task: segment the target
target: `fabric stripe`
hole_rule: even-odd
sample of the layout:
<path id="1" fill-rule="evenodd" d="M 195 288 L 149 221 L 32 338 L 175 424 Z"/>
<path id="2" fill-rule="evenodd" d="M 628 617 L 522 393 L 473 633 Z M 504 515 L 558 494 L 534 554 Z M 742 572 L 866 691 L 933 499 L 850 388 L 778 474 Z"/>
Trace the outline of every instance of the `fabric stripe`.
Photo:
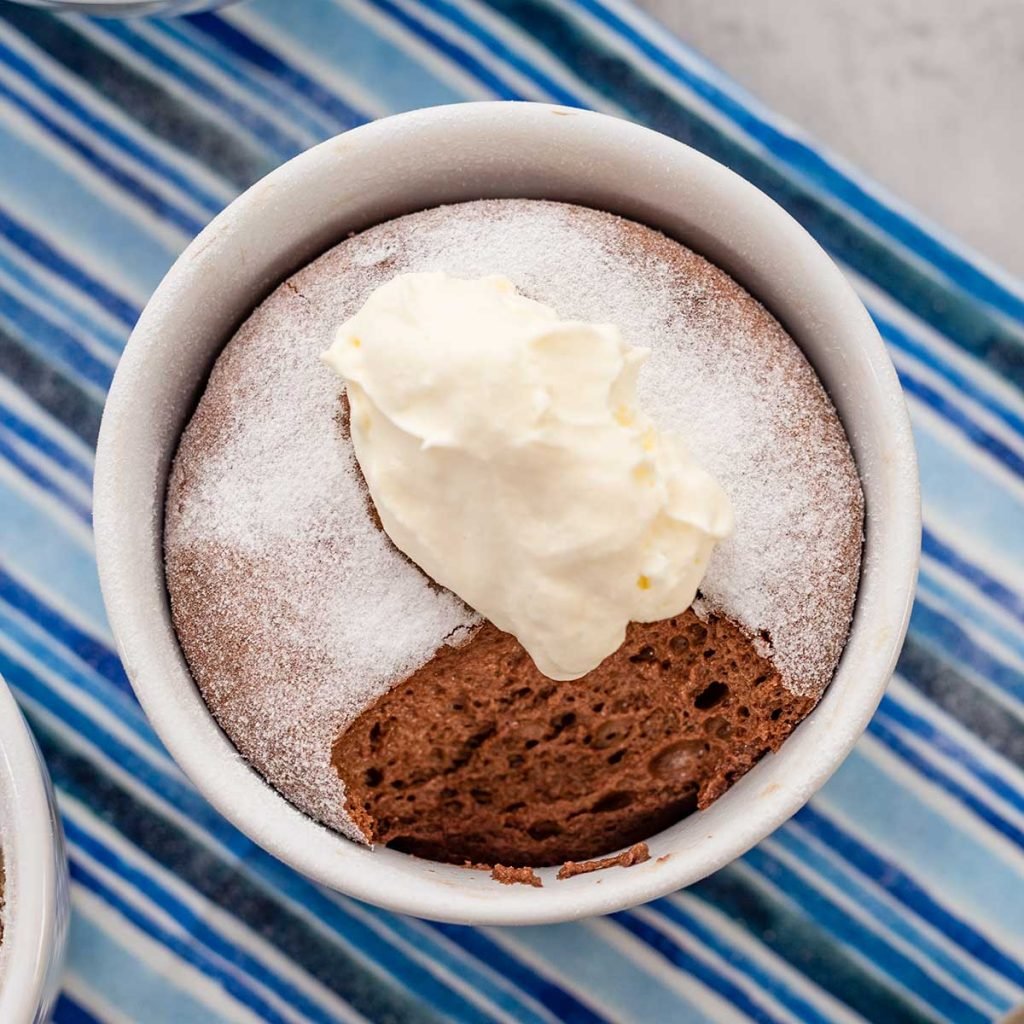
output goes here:
<path id="1" fill-rule="evenodd" d="M 615 915 L 615 921 L 658 953 L 675 966 L 698 977 L 707 987 L 730 1003 L 748 1019 L 764 1024 L 775 1024 L 782 1019 L 771 1012 L 766 1005 L 722 972 L 717 970 L 708 960 L 686 944 L 672 940 L 664 931 L 652 925 L 643 911 L 630 911 Z"/>
<path id="2" fill-rule="evenodd" d="M 67 813 L 65 817 L 67 839 L 79 857 L 84 855 L 130 884 L 167 914 L 181 930 L 188 935 L 190 944 L 200 943 L 214 955 L 205 960 L 190 952 L 185 956 L 205 965 L 203 969 L 215 977 L 222 977 L 241 991 L 230 970 L 218 966 L 218 960 L 260 981 L 261 985 L 273 991 L 290 1010 L 311 1020 L 330 1023 L 332 1017 L 324 1012 L 300 990 L 272 974 L 266 967 L 224 939 L 194 911 L 161 887 L 142 870 L 134 869 L 82 827 Z M 265 1018 L 278 1016 L 272 1004 L 261 1008 L 258 992 L 244 990 L 243 1001 Z M 140 925 L 151 935 L 157 933 L 152 920 Z M 128 905 L 121 898 L 104 900 L 115 907 Z M 137 924 L 143 920 L 143 915 L 136 910 L 131 916 Z M 78 872 L 79 877 L 88 872 L 83 863 Z M 82 882 L 72 874 L 72 880 Z"/>
<path id="3" fill-rule="evenodd" d="M 650 909 L 650 917 L 662 917 L 691 935 L 701 947 L 711 950 L 743 974 L 748 976 L 779 1003 L 792 1013 L 794 1018 L 807 1024 L 830 1024 L 829 1020 L 812 1002 L 764 967 L 755 959 L 744 954 L 735 943 L 723 942 L 719 932 L 703 923 L 689 904 L 698 905 L 698 901 L 681 897 L 657 901 Z"/>
<path id="4" fill-rule="evenodd" d="M 114 289 L 74 263 L 68 256 L 0 206 L 0 238 L 17 247 L 29 259 L 48 270 L 58 275 L 79 291 L 130 328 L 134 325 L 141 311 Z"/>
<path id="5" fill-rule="evenodd" d="M 284 60 L 216 14 L 198 14 L 189 19 L 191 24 L 248 63 L 277 77 L 333 119 L 336 131 L 342 131 L 359 123 L 366 118 L 339 97 L 306 75 L 299 69 L 288 65 Z"/>
<path id="6" fill-rule="evenodd" d="M 334 123 L 319 115 L 302 94 L 296 94 L 281 87 L 262 69 L 252 70 L 233 59 L 233 53 L 185 21 L 154 21 L 136 23 L 137 30 L 147 38 L 158 40 L 161 45 L 178 54 L 193 67 L 201 68 L 212 77 L 219 77 L 234 84 L 239 92 L 260 101 L 260 111 L 272 110 L 291 124 L 294 130 L 301 130 L 305 138 L 316 140 L 326 137 L 334 130 Z"/>
<path id="7" fill-rule="evenodd" d="M 1000 614 L 999 609 L 988 605 L 983 599 L 971 594 L 950 574 L 926 559 L 920 576 L 919 599 L 928 606 L 943 609 L 947 616 L 958 620 L 962 628 L 975 635 L 981 635 L 986 643 L 1007 655 L 1013 664 L 1020 667 L 1024 661 L 1024 643 L 1009 621 Z"/>
<path id="8" fill-rule="evenodd" d="M 7 602 L 33 621 L 80 660 L 98 673 L 134 702 L 134 695 L 120 662 L 112 650 L 96 638 L 67 619 L 14 576 L 0 567 L 0 599 Z"/>
<path id="9" fill-rule="evenodd" d="M 1024 792 L 1007 777 L 1016 775 L 1008 765 L 1006 774 L 992 769 L 987 761 L 980 758 L 965 744 L 960 744 L 945 730 L 938 727 L 933 720 L 918 714 L 889 694 L 884 700 L 878 716 L 880 725 L 906 733 L 918 748 L 923 746 L 953 768 L 962 768 L 973 778 L 984 784 L 985 788 L 1014 810 L 1024 812 Z"/>
<path id="10" fill-rule="evenodd" d="M 932 827 L 941 816 L 932 808 L 916 803 L 908 819 L 886 833 L 878 831 L 884 806 L 900 796 L 898 790 L 871 808 L 873 820 L 858 824 L 858 832 L 867 838 L 860 840 L 833 820 L 837 808 L 844 816 L 849 803 L 850 781 L 857 775 L 868 781 L 883 774 L 880 766 L 866 771 L 862 760 L 857 773 L 846 768 L 846 778 L 836 776 L 841 785 L 832 785 L 828 800 L 819 802 L 831 812 L 828 819 L 815 809 L 801 811 L 798 820 L 817 837 L 836 844 L 848 861 L 876 881 L 881 880 L 898 900 L 951 937 L 980 960 L 1019 987 L 1024 981 L 1024 970 L 1002 945 L 982 934 L 968 922 L 970 916 L 978 914 L 985 905 L 999 905 L 999 874 L 1012 875 L 1006 864 L 982 853 L 984 846 L 976 837 L 958 829 L 954 835 L 944 835 L 943 826 Z M 942 902 L 927 889 L 924 881 L 895 866 L 894 860 L 911 846 L 931 847 L 936 855 L 941 851 L 950 863 L 949 869 L 937 886 L 943 894 Z M 962 875 L 963 863 L 969 863 L 971 850 L 981 855 L 987 866 L 985 876 Z M 1006 905 L 1007 915 L 989 919 L 1019 931 L 1021 918 L 1010 917 L 1011 905 Z M 884 835 L 889 857 L 884 859 L 867 844 L 872 837 L 876 843 L 880 834 Z M 934 873 L 936 861 L 921 860 L 915 865 L 917 877 Z M 1006 895 L 1015 900 L 1018 894 L 1011 888 Z"/>
<path id="11" fill-rule="evenodd" d="M 94 238 L 103 238 L 112 251 L 92 254 L 91 261 L 101 273 L 115 275 L 122 286 L 144 295 L 157 284 L 174 251 L 168 232 L 183 242 L 188 236 L 179 230 L 169 229 L 155 219 L 148 221 L 145 232 L 137 228 L 133 219 L 134 201 L 109 186 L 107 180 L 76 163 L 56 164 L 41 139 L 24 120 L 12 117 L 0 122 L 0 145 L 9 177 L 3 200 L 17 205 L 20 214 L 29 224 L 39 224 L 56 217 L 62 238 L 74 250 L 87 253 Z"/>
<path id="12" fill-rule="evenodd" d="M 70 120 L 88 129 L 105 142 L 114 146 L 142 166 L 174 185 L 192 201 L 212 214 L 218 212 L 227 196 L 215 196 L 204 184 L 192 180 L 146 140 L 136 139 L 114 120 L 106 118 L 96 110 L 103 104 L 88 107 L 69 89 L 62 86 L 42 60 L 35 64 L 8 46 L 0 44 L 0 57 L 6 65 L 16 72 L 21 80 L 29 84 L 69 116 Z"/>
<path id="13" fill-rule="evenodd" d="M 1019 718 L 1007 713 L 1006 707 L 967 682 L 959 670 L 930 651 L 927 646 L 911 635 L 907 640 L 898 662 L 898 671 L 909 683 L 980 738 L 988 747 L 997 752 L 1019 768 L 1024 768 L 1024 725 Z"/>
<path id="14" fill-rule="evenodd" d="M 91 384 L 102 393 L 108 388 L 114 371 L 107 363 L 96 358 L 82 340 L 56 323 L 50 321 L 22 302 L 12 293 L 0 289 L 0 321 L 6 321 L 9 328 L 27 340 L 28 346 L 36 349 L 42 359 L 49 361 L 55 360 L 71 368 L 78 377 L 83 378 L 87 386 Z"/>
<path id="15" fill-rule="evenodd" d="M 580 96 L 519 54 L 516 49 L 506 44 L 500 35 L 488 31 L 482 23 L 468 16 L 460 6 L 447 0 L 423 0 L 418 4 L 409 4 L 407 0 L 398 0 L 399 4 L 416 22 L 420 33 L 436 25 L 438 31 L 446 31 L 446 37 L 464 53 L 472 47 L 494 64 L 517 74 L 517 79 L 503 78 L 504 85 L 515 90 L 515 98 L 532 99 L 545 99 L 569 106 L 583 106 Z M 424 11 L 434 11 L 439 17 L 432 19 L 425 18 Z M 519 82 L 529 83 L 526 90 Z"/>
<path id="16" fill-rule="evenodd" d="M 35 10 L 5 3 L 0 12 L 5 20 L 100 94 L 130 113 L 139 124 L 177 148 L 189 152 L 234 185 L 243 188 L 271 168 L 266 159 L 236 136 L 227 132 L 126 63 L 119 61 L 74 28 L 72 23 Z"/>
<path id="17" fill-rule="evenodd" d="M 76 477 L 80 483 L 91 484 L 91 470 L 30 421 L 4 405 L 0 405 L 0 426 L 19 439 L 27 442 L 72 475 Z"/>
<path id="18" fill-rule="evenodd" d="M 470 51 L 459 46 L 447 36 L 435 30 L 412 9 L 392 0 L 368 0 L 374 7 L 386 14 L 398 24 L 412 32 L 440 54 L 458 64 L 471 74 L 488 89 L 495 99 L 519 99 L 520 94 L 483 62 L 476 58 Z"/>
<path id="19" fill-rule="evenodd" d="M 1024 985 L 1024 972 L 1017 963 L 948 909 L 940 904 L 914 879 L 814 808 L 805 807 L 795 818 L 813 836 L 841 853 L 847 861 L 868 878 L 881 883 L 893 897 L 923 919 L 951 938 L 978 960 L 1017 985 Z"/>
<path id="20" fill-rule="evenodd" d="M 167 74 L 170 79 L 187 87 L 192 95 L 202 99 L 211 111 L 217 111 L 227 123 L 244 132 L 281 162 L 304 149 L 300 137 L 246 102 L 240 102 L 206 78 L 194 73 L 190 68 L 153 44 L 135 29 L 131 22 L 106 20 L 93 22 L 93 30 L 105 37 L 107 45 L 114 45 L 142 58 L 150 66 Z"/>
<path id="21" fill-rule="evenodd" d="M 922 535 L 922 552 L 949 567 L 1005 610 L 1024 623 L 1024 585 L 1020 594 L 990 575 L 979 565 L 960 553 L 937 533 L 926 526 Z"/>
<path id="22" fill-rule="evenodd" d="M 199 232 L 205 224 L 194 218 L 165 200 L 137 179 L 108 160 L 94 148 L 65 129 L 36 105 L 15 90 L 8 88 L 0 81 L 0 96 L 22 111 L 51 136 L 100 173 L 111 180 L 158 216 L 190 236 Z"/>
<path id="23" fill-rule="evenodd" d="M 928 1007 L 942 1019 L 949 1018 L 980 1024 L 987 1019 L 974 1005 L 959 997 L 934 979 L 916 963 L 895 947 L 885 942 L 871 929 L 864 926 L 840 907 L 827 899 L 815 887 L 808 885 L 798 873 L 788 868 L 784 861 L 764 849 L 756 849 L 746 856 L 745 863 L 804 909 L 810 918 L 869 963 L 885 964 L 885 972 L 904 989 L 916 995 L 922 1004 Z"/>
<path id="24" fill-rule="evenodd" d="M 197 968 L 221 986 L 236 1000 L 259 1017 L 275 1024 L 286 1024 L 286 1020 L 249 988 L 241 984 L 228 973 L 220 970 L 208 959 L 199 955 L 186 944 L 164 930 L 158 928 L 151 922 L 147 922 L 109 887 L 105 885 L 72 854 L 70 865 L 72 883 L 91 892 L 136 927 L 177 955 L 179 959 Z M 170 990 L 169 1007 L 165 1012 L 167 1019 L 177 1019 L 184 1009 L 175 1004 L 181 1001 L 177 992 Z"/>
<path id="25" fill-rule="evenodd" d="M 575 1024 L 601 1024 L 603 1018 L 564 987 L 552 980 L 535 974 L 519 960 L 509 954 L 483 930 L 432 922 L 430 926 L 478 958 L 486 962 L 526 990 L 542 1005 L 554 1013 L 558 1020 Z"/>
<path id="26" fill-rule="evenodd" d="M 916 633 L 928 638 L 929 642 L 940 646 L 945 657 L 953 656 L 961 666 L 993 683 L 1017 700 L 1024 700 L 1024 674 L 1001 661 L 975 642 L 967 631 L 954 620 L 943 615 L 924 601 L 919 601 L 914 610 Z"/>
<path id="27" fill-rule="evenodd" d="M 922 1024 L 941 1020 L 907 998 L 891 983 L 868 970 L 862 963 L 849 957 L 833 937 L 791 909 L 760 882 L 754 881 L 748 870 L 737 866 L 725 869 L 697 884 L 692 891 L 756 934 L 760 934 L 775 953 L 791 963 L 824 989 L 872 1022 L 898 1022 L 902 1024 Z"/>
<path id="28" fill-rule="evenodd" d="M 7 377 L 30 396 L 35 402 L 88 444 L 94 445 L 98 434 L 102 408 L 100 401 L 69 380 L 63 373 L 23 347 L 0 324 L 0 362 Z"/>
<path id="29" fill-rule="evenodd" d="M 833 849 L 817 841 L 796 822 L 791 822 L 773 835 L 767 845 L 789 853 L 809 871 L 856 903 L 887 934 L 924 955 L 936 970 L 943 972 L 998 1011 L 1006 1011 L 1012 1004 L 1011 987 L 1000 983 L 1001 979 L 991 978 L 961 950 L 917 919 L 904 914 L 883 888 L 870 885 Z"/>
<path id="30" fill-rule="evenodd" d="M 54 1009 L 53 1016 L 53 1024 L 101 1024 L 98 1018 L 91 1015 L 81 1006 L 69 997 L 66 993 L 62 993 Z"/>
<path id="31" fill-rule="evenodd" d="M 1019 410 L 1011 407 L 978 383 L 969 375 L 951 364 L 925 342 L 915 337 L 908 331 L 900 328 L 875 309 L 871 309 L 872 316 L 880 332 L 890 346 L 910 354 L 929 368 L 938 372 L 953 386 L 958 394 L 978 402 L 1012 428 L 1019 436 L 1024 436 L 1024 417 Z"/>
<path id="32" fill-rule="evenodd" d="M 113 368 L 123 345 L 123 339 L 97 318 L 76 306 L 72 312 L 43 282 L 38 275 L 27 269 L 13 254 L 9 255 L 0 246 L 0 282 L 19 302 L 24 304 L 44 322 L 49 322 L 75 337 L 87 354 L 101 365 Z"/>
<path id="33" fill-rule="evenodd" d="M 215 987 L 203 986 L 201 976 L 190 966 L 181 965 L 180 986 L 171 983 L 164 964 L 147 964 L 130 955 L 130 948 L 148 948 L 153 940 L 107 904 L 93 888 L 77 879 L 78 869 L 72 860 L 75 906 L 69 943 L 77 967 L 102 994 L 104 1004 L 111 1005 L 123 1014 L 131 1013 L 134 1006 L 144 1007 L 148 1024 L 239 1024 L 259 1018 L 229 994 L 219 998 Z M 134 968 L 127 972 L 120 965 L 130 961 Z"/>

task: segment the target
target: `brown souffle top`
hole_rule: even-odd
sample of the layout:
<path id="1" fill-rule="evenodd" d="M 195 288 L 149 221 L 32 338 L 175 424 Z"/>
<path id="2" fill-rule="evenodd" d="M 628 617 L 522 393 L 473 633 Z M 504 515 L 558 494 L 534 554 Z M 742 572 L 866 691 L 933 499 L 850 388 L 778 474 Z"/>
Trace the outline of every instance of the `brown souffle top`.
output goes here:
<path id="1" fill-rule="evenodd" d="M 592 209 L 532 200 L 498 200 L 436 208 L 389 221 L 348 239 L 286 281 L 254 311 L 219 357 L 174 461 L 167 496 L 165 539 L 167 579 L 175 625 L 191 670 L 210 708 L 239 751 L 275 788 L 309 815 L 355 839 L 384 842 L 439 860 L 535 865 L 593 857 L 644 838 L 718 796 L 766 752 L 775 749 L 816 702 L 830 679 L 846 640 L 857 588 L 864 503 L 851 452 L 837 415 L 811 367 L 781 325 L 729 276 L 695 253 L 647 227 Z M 736 516 L 735 534 L 717 548 L 695 607 L 666 622 L 631 626 L 623 648 L 582 680 L 556 684 L 540 675 L 514 639 L 495 630 L 401 555 L 379 528 L 348 439 L 342 383 L 319 359 L 334 331 L 385 279 L 425 269 L 472 277 L 498 272 L 566 317 L 617 323 L 627 341 L 653 350 L 639 377 L 639 399 L 661 428 L 678 431 L 727 492 Z"/>

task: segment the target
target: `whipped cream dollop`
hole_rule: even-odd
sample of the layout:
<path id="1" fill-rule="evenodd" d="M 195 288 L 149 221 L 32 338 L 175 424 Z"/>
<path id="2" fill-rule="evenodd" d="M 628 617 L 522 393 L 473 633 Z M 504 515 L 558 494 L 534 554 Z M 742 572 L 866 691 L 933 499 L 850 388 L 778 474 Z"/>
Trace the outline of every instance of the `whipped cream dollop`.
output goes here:
<path id="1" fill-rule="evenodd" d="M 439 272 L 400 275 L 376 289 L 357 313 L 340 327 L 324 360 L 346 381 L 354 450 L 383 527 L 395 545 L 431 577 L 501 629 L 515 635 L 542 673 L 555 680 L 575 679 L 596 667 L 622 644 L 628 621 L 657 621 L 682 612 L 692 603 L 716 542 L 729 534 L 733 521 L 728 497 L 674 434 L 662 433 L 636 403 L 636 378 L 649 350 L 628 345 L 614 325 L 564 320 L 550 307 L 520 295 L 510 281 L 497 275 L 467 281 Z"/>

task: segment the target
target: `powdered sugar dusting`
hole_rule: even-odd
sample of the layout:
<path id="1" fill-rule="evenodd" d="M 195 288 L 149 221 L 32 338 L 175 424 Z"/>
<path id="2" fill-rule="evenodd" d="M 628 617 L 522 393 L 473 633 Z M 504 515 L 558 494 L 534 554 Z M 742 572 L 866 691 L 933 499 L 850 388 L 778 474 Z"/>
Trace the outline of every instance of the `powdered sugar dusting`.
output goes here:
<path id="1" fill-rule="evenodd" d="M 457 598 L 433 587 L 377 530 L 341 421 L 340 382 L 318 361 L 334 327 L 354 311 L 374 287 L 400 272 L 438 270 L 461 276 L 504 273 L 526 294 L 570 317 L 618 323 L 627 341 L 653 349 L 640 378 L 640 400 L 663 429 L 677 430 L 729 494 L 736 514 L 736 531 L 716 552 L 702 588 L 706 607 L 737 620 L 770 655 L 794 693 L 817 693 L 828 683 L 845 640 L 855 596 L 863 501 L 845 436 L 812 370 L 776 322 L 725 275 L 657 233 L 606 214 L 536 201 L 487 201 L 428 211 L 378 226 L 342 244 L 297 274 L 256 311 L 222 355 L 176 459 L 169 492 L 166 539 L 168 575 L 176 623 L 196 678 L 222 725 L 245 756 L 301 809 L 355 837 L 359 832 L 343 812 L 341 785 L 330 763 L 331 744 L 346 724 L 384 690 L 427 661 L 442 644 L 465 640 L 477 619 Z"/>

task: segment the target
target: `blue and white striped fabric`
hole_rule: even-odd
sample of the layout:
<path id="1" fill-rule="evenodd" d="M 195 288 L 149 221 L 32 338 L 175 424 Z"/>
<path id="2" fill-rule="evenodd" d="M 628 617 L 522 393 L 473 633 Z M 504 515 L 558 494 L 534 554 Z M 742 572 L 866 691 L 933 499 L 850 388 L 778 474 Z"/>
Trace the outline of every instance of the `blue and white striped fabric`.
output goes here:
<path id="1" fill-rule="evenodd" d="M 621 0 L 261 0 L 185 20 L 119 22 L 63 18 L 0 2 L 0 666 L 34 726 L 54 778 L 69 839 L 74 896 L 70 964 L 57 1022 L 527 1021 L 620 1022 L 992 1022 L 1024 1000 L 1024 291 L 802 136 Z M 403 919 L 319 889 L 261 852 L 210 809 L 167 757 L 137 706 L 113 649 L 98 593 L 90 525 L 90 478 L 101 405 L 120 351 L 148 295 L 187 240 L 244 186 L 309 145 L 375 116 L 429 104 L 484 98 L 539 98 L 621 114 L 692 144 L 749 178 L 799 218 L 850 274 L 888 342 L 911 404 L 924 484 L 925 532 L 920 592 L 900 669 L 870 729 L 844 767 L 807 809 L 740 861 L 685 892 L 607 919 L 554 927 L 476 930 Z"/>

